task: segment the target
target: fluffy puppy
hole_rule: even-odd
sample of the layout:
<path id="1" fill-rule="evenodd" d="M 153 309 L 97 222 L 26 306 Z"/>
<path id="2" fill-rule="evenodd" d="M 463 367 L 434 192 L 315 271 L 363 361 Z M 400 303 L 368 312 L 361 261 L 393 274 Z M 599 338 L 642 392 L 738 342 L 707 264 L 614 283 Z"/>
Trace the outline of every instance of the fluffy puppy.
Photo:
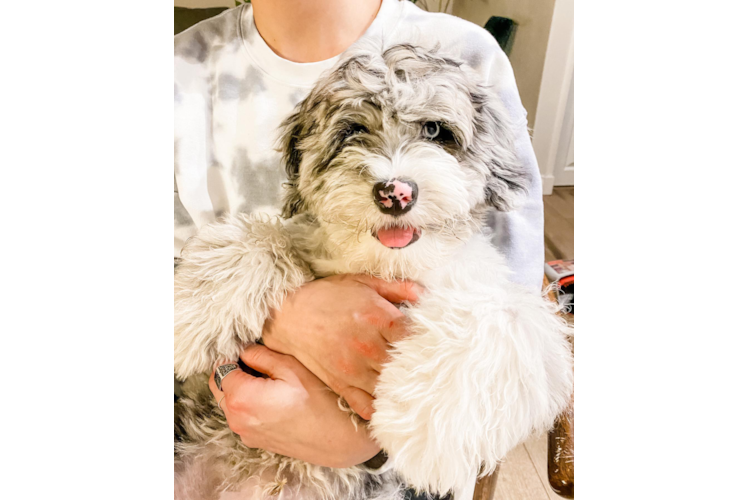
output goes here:
<path id="1" fill-rule="evenodd" d="M 546 430 L 565 406 L 572 390 L 572 360 L 566 337 L 572 333 L 548 300 L 510 281 L 504 259 L 481 230 L 488 209 L 511 210 L 525 195 L 527 179 L 515 157 L 510 124 L 501 105 L 465 64 L 415 46 L 399 44 L 384 51 L 358 48 L 327 73 L 283 125 L 281 147 L 288 178 L 283 221 L 240 215 L 201 229 L 186 245 L 175 273 L 175 373 L 180 379 L 209 372 L 218 358 L 236 359 L 247 344 L 258 341 L 269 309 L 280 306 L 286 294 L 312 279 L 342 273 L 365 273 L 389 280 L 410 278 L 428 289 L 417 304 L 403 309 L 415 333 L 393 345 L 391 361 L 383 368 L 375 393 L 375 412 L 368 428 L 390 457 L 385 467 L 376 473 L 363 467 L 332 470 L 245 446 L 230 430 L 202 378 L 177 406 L 176 479 L 179 499 L 217 498 L 219 491 L 239 491 L 244 498 L 355 499 L 401 499 L 404 485 L 439 494 L 470 489 L 477 472 L 490 473 L 509 450 L 536 431 Z"/>

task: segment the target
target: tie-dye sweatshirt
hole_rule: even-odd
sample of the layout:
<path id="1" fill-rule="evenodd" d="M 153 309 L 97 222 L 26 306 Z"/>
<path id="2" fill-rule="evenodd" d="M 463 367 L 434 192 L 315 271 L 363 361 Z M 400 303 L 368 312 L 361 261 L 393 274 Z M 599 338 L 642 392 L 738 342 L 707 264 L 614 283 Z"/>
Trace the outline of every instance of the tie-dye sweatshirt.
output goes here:
<path id="1" fill-rule="evenodd" d="M 215 221 L 222 213 L 253 212 L 280 213 L 281 195 L 285 174 L 275 147 L 278 125 L 308 93 L 321 73 L 335 64 L 338 58 L 312 63 L 294 63 L 277 56 L 259 34 L 254 24 L 251 4 L 245 4 L 196 25 L 175 37 L 175 209 L 175 258 L 179 253 L 184 243 L 200 226 Z M 514 119 L 516 139 L 520 157 L 534 175 L 530 195 L 521 209 L 510 213 L 493 212 L 489 219 L 494 241 L 507 257 L 516 282 L 539 289 L 543 270 L 543 218 L 540 176 L 527 129 L 526 113 L 521 104 L 509 60 L 490 34 L 476 25 L 449 15 L 425 12 L 407 1 L 383 0 L 379 13 L 362 38 L 385 46 L 410 41 L 430 48 L 437 45 L 453 57 L 463 60 L 485 77 L 485 82 L 494 88 Z"/>

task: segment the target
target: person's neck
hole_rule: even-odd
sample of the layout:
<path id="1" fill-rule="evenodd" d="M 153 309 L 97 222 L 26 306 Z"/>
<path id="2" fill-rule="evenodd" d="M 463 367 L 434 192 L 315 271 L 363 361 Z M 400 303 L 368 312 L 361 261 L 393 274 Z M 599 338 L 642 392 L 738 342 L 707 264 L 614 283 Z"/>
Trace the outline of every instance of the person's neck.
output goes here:
<path id="1" fill-rule="evenodd" d="M 255 23 L 260 34 L 270 48 L 281 57 L 288 60 L 301 63 L 322 61 L 340 54 L 362 36 L 377 16 L 382 0 L 252 0 L 252 6 Z"/>

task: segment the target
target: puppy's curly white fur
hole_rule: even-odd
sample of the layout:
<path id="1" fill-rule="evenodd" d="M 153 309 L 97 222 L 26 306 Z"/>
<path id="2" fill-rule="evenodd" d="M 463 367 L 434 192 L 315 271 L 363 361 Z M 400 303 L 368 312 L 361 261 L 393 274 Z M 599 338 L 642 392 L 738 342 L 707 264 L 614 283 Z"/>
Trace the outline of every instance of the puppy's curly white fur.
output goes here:
<path id="1" fill-rule="evenodd" d="M 514 155 L 511 126 L 500 103 L 464 64 L 412 45 L 396 45 L 384 51 L 358 47 L 327 73 L 283 125 L 281 149 L 289 178 L 282 221 L 239 215 L 203 229 L 183 248 L 182 261 L 175 272 L 175 374 L 184 378 L 209 371 L 217 358 L 235 358 L 247 344 L 259 340 L 269 309 L 280 306 L 286 294 L 314 278 L 344 273 L 364 273 L 387 279 L 411 279 L 428 289 L 418 303 L 404 309 L 414 334 L 397 343 L 379 379 L 370 431 L 390 457 L 384 469 L 374 473 L 362 466 L 345 469 L 323 468 L 264 451 L 247 449 L 227 428 L 214 400 L 196 389 L 177 405 L 176 479 L 179 499 L 212 498 L 223 490 L 241 491 L 246 498 L 267 498 L 280 492 L 281 498 L 326 499 L 401 499 L 405 484 L 437 494 L 466 488 L 479 470 L 489 473 L 509 450 L 537 430 L 546 430 L 566 405 L 572 390 L 572 361 L 567 339 L 572 330 L 555 314 L 556 308 L 537 294 L 511 282 L 505 262 L 481 230 L 488 209 L 511 210 L 525 195 L 526 174 Z"/>

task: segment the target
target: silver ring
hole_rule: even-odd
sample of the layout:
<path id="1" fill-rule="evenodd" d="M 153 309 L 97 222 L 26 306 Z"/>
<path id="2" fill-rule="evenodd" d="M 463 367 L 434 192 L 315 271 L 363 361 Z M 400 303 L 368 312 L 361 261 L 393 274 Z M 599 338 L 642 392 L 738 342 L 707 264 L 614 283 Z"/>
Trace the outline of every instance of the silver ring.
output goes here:
<path id="1" fill-rule="evenodd" d="M 217 387 L 220 392 L 222 389 L 222 380 L 230 373 L 235 370 L 239 369 L 238 365 L 234 363 L 230 363 L 216 367 L 214 378 Z"/>
<path id="2" fill-rule="evenodd" d="M 221 406 L 221 404 L 225 397 L 225 393 L 221 398 L 218 403 L 219 409 L 222 409 L 220 410 L 224 411 Z"/>

